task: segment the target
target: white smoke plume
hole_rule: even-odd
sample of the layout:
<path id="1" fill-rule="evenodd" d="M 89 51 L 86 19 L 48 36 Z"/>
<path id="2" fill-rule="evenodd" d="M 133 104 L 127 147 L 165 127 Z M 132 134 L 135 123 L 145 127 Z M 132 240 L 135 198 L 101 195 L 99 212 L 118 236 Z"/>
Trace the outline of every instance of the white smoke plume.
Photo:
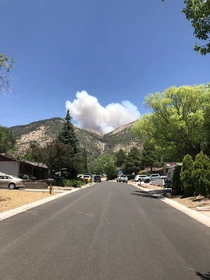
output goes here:
<path id="1" fill-rule="evenodd" d="M 76 99 L 72 102 L 66 100 L 66 109 L 69 109 L 71 117 L 76 121 L 79 128 L 91 128 L 100 132 L 104 133 L 108 133 L 116 128 L 136 120 L 140 117 L 140 113 L 135 105 L 130 102 L 126 100 L 119 103 L 113 103 L 109 104 L 105 107 L 101 106 L 97 98 L 88 94 L 86 91 L 76 92 Z"/>

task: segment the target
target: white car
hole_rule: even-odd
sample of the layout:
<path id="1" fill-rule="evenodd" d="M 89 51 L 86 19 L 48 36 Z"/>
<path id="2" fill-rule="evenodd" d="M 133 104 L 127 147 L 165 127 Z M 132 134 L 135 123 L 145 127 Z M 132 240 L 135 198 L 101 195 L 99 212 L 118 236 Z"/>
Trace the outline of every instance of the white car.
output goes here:
<path id="1" fill-rule="evenodd" d="M 150 177 L 144 174 L 140 175 L 136 175 L 135 180 L 134 178 L 135 182 L 144 181 L 142 182 L 149 181 L 150 181 Z"/>
<path id="2" fill-rule="evenodd" d="M 126 183 L 128 182 L 128 177 L 125 175 L 121 175 L 117 177 L 117 182 L 121 182 Z"/>
<path id="3" fill-rule="evenodd" d="M 167 176 L 163 176 L 158 173 L 153 173 L 155 174 L 151 174 L 150 177 L 150 181 L 158 180 L 159 179 L 163 179 L 167 178 Z"/>
<path id="4" fill-rule="evenodd" d="M 25 183 L 24 180 L 18 177 L 12 175 L 4 174 L 1 173 L 0 176 L 0 188 L 4 188 L 6 187 L 10 189 L 14 189 L 23 188 L 25 187 Z"/>

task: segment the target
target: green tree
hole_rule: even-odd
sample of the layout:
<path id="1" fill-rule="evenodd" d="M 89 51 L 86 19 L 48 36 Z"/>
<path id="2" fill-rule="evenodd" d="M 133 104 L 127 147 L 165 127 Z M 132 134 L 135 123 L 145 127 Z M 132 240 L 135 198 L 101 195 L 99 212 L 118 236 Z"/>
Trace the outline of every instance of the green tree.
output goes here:
<path id="1" fill-rule="evenodd" d="M 87 157 L 87 153 L 86 149 L 83 149 L 82 155 L 83 159 L 83 164 L 81 165 L 83 165 L 80 172 L 83 172 L 81 173 L 86 172 L 88 171 Z"/>
<path id="2" fill-rule="evenodd" d="M 180 177 L 181 185 L 182 189 L 186 195 L 191 196 L 189 195 L 194 195 L 195 190 L 195 186 L 192 175 L 193 175 L 193 158 L 188 154 L 186 155 L 185 155 L 183 160 L 181 170 Z"/>
<path id="3" fill-rule="evenodd" d="M 180 194 L 182 191 L 180 177 L 181 170 L 181 166 L 177 165 L 174 170 L 172 178 L 172 189 L 177 193 L 175 194 Z"/>
<path id="4" fill-rule="evenodd" d="M 73 124 L 71 122 L 71 118 L 69 110 L 67 110 L 67 111 L 64 124 L 62 129 L 58 136 L 58 140 L 63 143 L 65 144 L 69 144 L 71 145 L 73 149 L 75 154 L 79 152 L 78 141 L 78 140 L 75 133 Z"/>
<path id="5" fill-rule="evenodd" d="M 117 167 L 121 167 L 123 163 L 125 163 L 126 158 L 126 154 L 121 148 L 119 151 L 114 154 L 115 158 L 115 164 Z"/>
<path id="6" fill-rule="evenodd" d="M 9 78 L 10 78 L 8 74 L 8 73 L 13 66 L 14 62 L 14 60 L 5 55 L 0 53 L 0 93 L 2 93 L 8 91 L 12 89 L 10 85 Z"/>
<path id="7" fill-rule="evenodd" d="M 112 180 L 112 179 L 116 178 L 116 168 L 113 162 L 107 162 L 104 167 L 104 171 L 107 176 L 107 180 Z"/>
<path id="8" fill-rule="evenodd" d="M 95 161 L 90 164 L 89 168 L 91 172 L 96 174 L 100 174 L 108 172 L 109 173 L 109 169 L 111 174 L 113 173 L 111 172 L 115 173 L 114 177 L 116 177 L 117 173 L 115 165 L 115 161 L 114 156 L 110 154 L 104 153 L 95 160 Z M 105 174 L 108 176 L 110 174 Z M 115 168 L 113 169 L 113 166 Z"/>
<path id="9" fill-rule="evenodd" d="M 126 159 L 125 163 L 122 167 L 124 173 L 127 174 L 132 174 L 134 172 L 136 174 L 138 173 L 141 168 L 141 154 L 138 148 L 134 147 L 132 147 Z"/>
<path id="10" fill-rule="evenodd" d="M 20 156 L 21 161 L 22 160 L 26 160 L 32 162 L 34 162 L 34 158 L 32 157 L 32 153 L 30 149 L 28 149 L 24 154 Z"/>
<path id="11" fill-rule="evenodd" d="M 185 0 L 184 2 L 185 6 L 182 11 L 185 15 L 186 19 L 190 21 L 194 30 L 194 34 L 196 38 L 205 42 L 204 45 L 202 45 L 196 44 L 194 48 L 195 51 L 201 53 L 199 54 L 205 55 L 210 52 L 210 1 L 208 0 Z"/>
<path id="12" fill-rule="evenodd" d="M 197 86 L 191 86 L 171 87 L 167 89 L 162 93 L 151 94 L 145 98 L 145 106 L 153 112 L 143 115 L 137 123 L 133 127 L 133 133 L 138 137 L 146 141 L 150 141 L 161 148 L 164 153 L 165 150 L 166 156 L 170 155 L 173 160 L 182 161 L 185 154 L 190 154 L 193 158 L 201 151 L 208 141 L 206 125 L 207 117 L 206 116 L 207 105 L 206 100 L 209 99 L 210 91 L 209 85 L 201 85 Z"/>
<path id="13" fill-rule="evenodd" d="M 192 175 L 196 190 L 198 193 L 207 197 L 209 196 L 210 192 L 210 161 L 207 155 L 203 154 L 203 152 L 200 152 L 196 157 L 194 162 L 193 171 L 193 175 Z"/>
<path id="14" fill-rule="evenodd" d="M 145 167 L 149 167 L 152 173 L 152 169 L 155 163 L 156 161 L 157 163 L 157 158 L 154 144 L 146 141 L 145 143 L 144 141 L 143 148 L 141 158 L 142 166 Z"/>
<path id="15" fill-rule="evenodd" d="M 34 144 L 32 146 L 32 156 L 35 161 L 41 162 L 45 164 L 49 167 L 50 172 L 50 176 L 53 176 L 55 173 L 65 169 L 68 174 L 69 178 L 67 179 L 72 179 L 76 178 L 77 174 L 82 168 L 83 162 L 81 156 L 78 154 L 74 155 L 74 150 L 70 144 L 65 144 L 57 140 L 55 140 L 50 143 L 49 143 L 44 147 L 39 147 L 38 145 Z"/>
<path id="16" fill-rule="evenodd" d="M 0 153 L 6 153 L 10 151 L 15 149 L 15 146 L 16 140 L 14 136 L 10 131 L 8 128 L 1 126 L 0 127 Z"/>

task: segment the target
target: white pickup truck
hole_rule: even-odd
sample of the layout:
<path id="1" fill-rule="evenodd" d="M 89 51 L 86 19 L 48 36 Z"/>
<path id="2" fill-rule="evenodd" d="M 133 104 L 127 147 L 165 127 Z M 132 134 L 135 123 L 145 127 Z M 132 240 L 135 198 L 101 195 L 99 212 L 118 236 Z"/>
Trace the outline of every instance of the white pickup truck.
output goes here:
<path id="1" fill-rule="evenodd" d="M 161 179 L 165 179 L 167 176 L 162 176 L 158 173 L 154 173 L 154 174 L 149 175 L 151 176 L 145 176 L 138 181 L 144 181 L 142 182 L 148 183 L 155 180 Z"/>
<path id="2" fill-rule="evenodd" d="M 167 178 L 167 176 L 163 176 L 157 173 L 153 173 L 155 174 L 151 174 L 150 177 L 150 181 L 152 181 L 158 179 L 163 179 Z"/>

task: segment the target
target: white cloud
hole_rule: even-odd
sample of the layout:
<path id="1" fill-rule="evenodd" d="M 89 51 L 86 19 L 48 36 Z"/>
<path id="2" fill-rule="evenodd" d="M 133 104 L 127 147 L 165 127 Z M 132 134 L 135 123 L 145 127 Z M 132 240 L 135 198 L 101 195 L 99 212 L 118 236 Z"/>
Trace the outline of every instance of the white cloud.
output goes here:
<path id="1" fill-rule="evenodd" d="M 77 122 L 78 127 L 83 128 L 91 128 L 104 133 L 108 133 L 116 128 L 136 120 L 140 117 L 140 113 L 135 105 L 130 102 L 131 101 L 126 100 L 119 103 L 113 103 L 109 104 L 105 107 L 101 106 L 97 98 L 88 94 L 86 91 L 76 92 L 76 99 L 72 100 L 74 102 L 66 101 L 66 109 L 69 109 L 71 117 Z"/>

